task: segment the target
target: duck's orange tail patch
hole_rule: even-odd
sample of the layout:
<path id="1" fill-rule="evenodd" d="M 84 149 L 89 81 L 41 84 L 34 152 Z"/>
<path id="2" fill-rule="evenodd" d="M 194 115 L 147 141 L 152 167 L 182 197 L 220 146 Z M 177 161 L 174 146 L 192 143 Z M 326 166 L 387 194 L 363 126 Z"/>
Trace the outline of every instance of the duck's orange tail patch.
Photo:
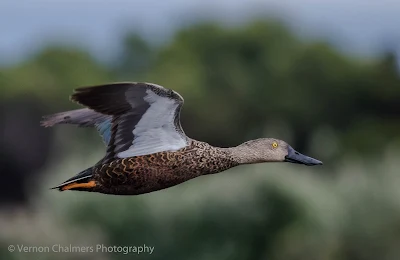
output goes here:
<path id="1" fill-rule="evenodd" d="M 93 180 L 86 183 L 78 183 L 76 182 L 68 184 L 62 187 L 60 187 L 61 192 L 62 191 L 74 189 L 87 189 L 95 187 L 96 185 L 95 180 L 94 182 Z"/>

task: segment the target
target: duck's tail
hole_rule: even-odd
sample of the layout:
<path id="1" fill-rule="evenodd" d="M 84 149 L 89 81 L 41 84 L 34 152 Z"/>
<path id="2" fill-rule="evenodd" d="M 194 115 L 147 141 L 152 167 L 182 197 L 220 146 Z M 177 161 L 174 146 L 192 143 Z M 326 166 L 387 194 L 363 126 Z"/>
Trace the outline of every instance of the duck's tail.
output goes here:
<path id="1" fill-rule="evenodd" d="M 89 168 L 79 173 L 73 177 L 67 180 L 61 184 L 50 189 L 57 189 L 60 191 L 70 190 L 87 191 L 92 191 L 96 184 L 92 177 L 92 168 Z"/>

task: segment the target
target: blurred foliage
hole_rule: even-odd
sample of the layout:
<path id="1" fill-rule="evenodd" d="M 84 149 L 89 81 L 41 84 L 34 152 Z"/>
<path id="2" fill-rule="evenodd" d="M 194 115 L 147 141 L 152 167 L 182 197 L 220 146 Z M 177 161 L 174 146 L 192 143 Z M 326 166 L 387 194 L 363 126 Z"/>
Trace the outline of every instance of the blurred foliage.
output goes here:
<path id="1" fill-rule="evenodd" d="M 0 71 L 0 88 L 5 95 L 1 99 L 12 100 L 28 95 L 49 107 L 49 113 L 73 108 L 66 98 L 74 87 L 98 84 L 111 81 L 142 81 L 153 82 L 178 91 L 186 99 L 182 115 L 182 124 L 188 136 L 219 146 L 231 146 L 252 138 L 271 136 L 286 140 L 299 151 L 309 154 L 325 162 L 324 168 L 314 169 L 284 165 L 266 165 L 241 167 L 219 175 L 194 180 L 164 191 L 133 197 L 120 197 L 81 193 L 63 193 L 41 198 L 55 209 L 47 214 L 49 218 L 61 217 L 66 230 L 77 227 L 85 235 L 88 228 L 97 228 L 104 236 L 104 241 L 111 245 L 139 245 L 144 243 L 156 247 L 153 255 L 140 255 L 141 258 L 164 259 L 316 259 L 320 260 L 343 259 L 399 259 L 400 195 L 397 188 L 400 183 L 395 155 L 400 155 L 400 80 L 393 54 L 388 53 L 379 58 L 362 59 L 340 53 L 327 43 L 302 41 L 281 24 L 269 21 L 258 21 L 239 27 L 226 28 L 212 23 L 195 25 L 179 31 L 167 45 L 155 46 L 134 34 L 126 35 L 123 51 L 111 65 L 101 64 L 82 50 L 52 47 L 46 48 L 23 63 Z M 80 137 L 75 138 L 76 130 L 62 131 L 62 138 L 54 138 L 55 152 L 73 141 L 75 156 L 86 158 L 89 143 Z M 61 156 L 51 156 L 56 162 L 48 173 L 61 172 L 65 178 L 91 164 L 76 159 L 59 162 Z M 105 258 L 116 259 L 127 257 L 121 254 L 107 254 Z M 0 249 L 0 258 L 17 256 Z M 2 246 L 8 244 L 4 237 L 0 237 Z M 97 257 L 87 255 L 85 259 Z M 36 243 L 28 239 L 26 243 Z"/>
<path id="2" fill-rule="evenodd" d="M 98 63 L 84 51 L 72 49 L 53 47 L 49 47 L 40 52 L 33 57 L 22 64 L 9 68 L 0 71 L 0 75 L 1 83 L 0 87 L 6 98 L 12 98 L 18 96 L 32 96 L 51 105 L 57 106 L 64 105 L 69 103 L 67 98 L 71 93 L 71 86 L 99 84 L 111 80 L 110 73 L 106 68 Z"/>

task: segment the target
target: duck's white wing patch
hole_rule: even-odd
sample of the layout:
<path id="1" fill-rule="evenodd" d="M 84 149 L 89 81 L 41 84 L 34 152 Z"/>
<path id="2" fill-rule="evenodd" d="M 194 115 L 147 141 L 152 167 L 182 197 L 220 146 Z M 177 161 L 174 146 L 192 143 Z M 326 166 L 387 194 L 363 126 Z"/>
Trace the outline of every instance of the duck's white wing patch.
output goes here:
<path id="1" fill-rule="evenodd" d="M 165 151 L 176 151 L 188 145 L 186 139 L 177 130 L 175 123 L 175 118 L 179 110 L 180 104 L 176 102 L 176 100 L 163 97 L 156 94 L 151 89 L 146 90 L 147 95 L 143 98 L 150 106 L 141 118 L 134 128 L 132 132 L 135 137 L 131 145 L 128 150 L 121 152 L 116 155 L 120 158 L 123 158 L 144 155 Z"/>
<path id="2" fill-rule="evenodd" d="M 113 116 L 111 131 L 111 136 L 104 161 L 109 161 L 116 158 L 122 158 L 145 155 L 165 151 L 174 151 L 184 148 L 188 143 L 187 138 L 182 129 L 180 123 L 180 111 L 183 104 L 183 98 L 177 93 L 173 91 L 154 84 L 146 83 L 119 83 L 117 84 L 107 85 L 78 89 L 76 93 L 72 96 L 72 99 L 101 113 Z"/>

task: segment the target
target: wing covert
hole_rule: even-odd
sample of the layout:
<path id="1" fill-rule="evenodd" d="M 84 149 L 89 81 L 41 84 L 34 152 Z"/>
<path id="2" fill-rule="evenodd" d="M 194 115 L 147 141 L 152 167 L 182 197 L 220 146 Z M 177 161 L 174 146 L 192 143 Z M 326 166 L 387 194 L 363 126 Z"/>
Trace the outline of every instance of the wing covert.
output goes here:
<path id="1" fill-rule="evenodd" d="M 104 161 L 109 161 L 114 159 L 144 155 L 164 151 L 175 151 L 187 146 L 188 140 L 181 127 L 180 122 L 180 113 L 183 102 L 183 98 L 177 93 L 173 91 L 151 83 L 115 83 L 111 84 L 91 87 L 80 88 L 72 95 L 71 99 L 99 113 L 112 116 L 111 127 L 111 136 Z"/>

